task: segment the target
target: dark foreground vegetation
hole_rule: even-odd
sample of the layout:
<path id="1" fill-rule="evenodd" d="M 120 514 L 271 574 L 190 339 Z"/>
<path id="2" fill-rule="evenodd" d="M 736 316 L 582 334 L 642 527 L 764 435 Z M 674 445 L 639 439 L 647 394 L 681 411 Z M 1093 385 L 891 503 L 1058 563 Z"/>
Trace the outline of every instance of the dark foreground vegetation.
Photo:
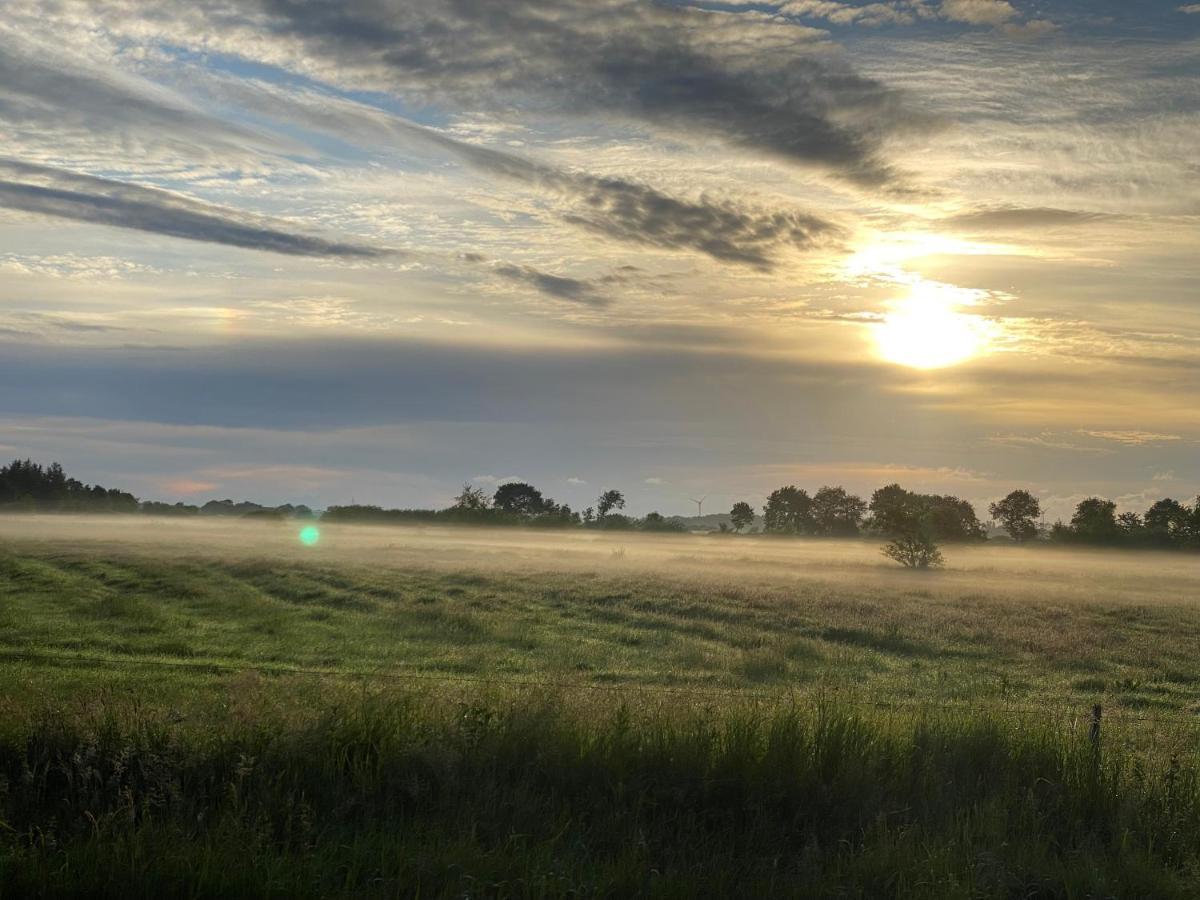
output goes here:
<path id="1" fill-rule="evenodd" d="M 684 897 L 711 896 L 1182 898 L 1200 894 L 1200 787 L 1195 750 L 1175 756 L 1093 746 L 1083 725 L 973 715 L 871 711 L 831 703 L 761 705 L 622 702 L 563 694 L 460 696 L 355 691 L 285 711 L 267 704 L 217 721 L 194 722 L 152 714 L 110 695 L 4 718 L 0 727 L 1 889 L 4 896 L 192 897 Z"/>

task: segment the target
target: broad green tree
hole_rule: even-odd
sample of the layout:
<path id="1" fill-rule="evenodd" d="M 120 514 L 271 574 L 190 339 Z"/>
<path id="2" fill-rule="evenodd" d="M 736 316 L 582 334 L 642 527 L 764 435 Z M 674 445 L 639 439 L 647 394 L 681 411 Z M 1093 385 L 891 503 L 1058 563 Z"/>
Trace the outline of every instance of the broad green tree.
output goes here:
<path id="1" fill-rule="evenodd" d="M 1026 490 L 1019 489 L 1011 492 L 1001 500 L 990 504 L 989 511 L 992 517 L 996 519 L 1015 542 L 1021 543 L 1036 537 L 1038 532 L 1037 521 L 1041 514 L 1040 501 Z"/>
<path id="2" fill-rule="evenodd" d="M 750 504 L 744 501 L 739 501 L 733 505 L 730 513 L 730 517 L 734 530 L 739 532 L 752 524 L 755 516 L 754 511 Z"/>
<path id="3" fill-rule="evenodd" d="M 812 499 L 807 492 L 793 485 L 776 489 L 768 496 L 764 511 L 764 527 L 767 532 L 786 534 L 810 533 L 812 529 Z"/>
<path id="4" fill-rule="evenodd" d="M 860 524 L 867 509 L 867 503 L 860 498 L 850 494 L 842 487 L 824 486 L 813 496 L 812 517 L 816 532 L 828 536 L 852 536 L 858 534 Z"/>
<path id="5" fill-rule="evenodd" d="M 1096 543 L 1104 543 L 1114 541 L 1119 533 L 1116 517 L 1116 504 L 1112 501 L 1096 497 L 1092 497 L 1079 502 L 1070 524 L 1073 535 L 1079 540 Z"/>
<path id="6" fill-rule="evenodd" d="M 536 516 L 552 510 L 554 505 L 552 501 L 547 501 L 539 490 L 530 484 L 522 482 L 509 482 L 499 486 L 493 495 L 493 507 L 512 514 L 526 516 Z"/>

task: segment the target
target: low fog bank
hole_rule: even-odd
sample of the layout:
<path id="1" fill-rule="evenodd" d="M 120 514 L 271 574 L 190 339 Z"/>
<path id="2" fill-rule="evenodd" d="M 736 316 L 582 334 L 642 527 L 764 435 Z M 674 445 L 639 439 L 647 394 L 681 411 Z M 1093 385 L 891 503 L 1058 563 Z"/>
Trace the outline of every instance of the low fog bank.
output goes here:
<path id="1" fill-rule="evenodd" d="M 785 592 L 795 581 L 827 582 L 841 592 L 858 585 L 951 600 L 1024 599 L 1041 602 L 1193 603 L 1200 594 L 1200 561 L 1193 555 L 1008 545 L 945 545 L 946 569 L 929 572 L 905 571 L 880 555 L 881 541 L 722 535 L 679 535 L 412 526 L 372 526 L 317 523 L 321 537 L 310 547 L 300 541 L 300 531 L 313 522 L 159 518 L 136 516 L 22 515 L 0 517 L 0 552 L 30 544 L 102 556 L 127 554 L 226 559 L 281 558 L 328 566 L 343 565 L 498 573 L 578 572 L 589 577 L 660 579 L 701 582 L 707 587 L 751 588 Z"/>

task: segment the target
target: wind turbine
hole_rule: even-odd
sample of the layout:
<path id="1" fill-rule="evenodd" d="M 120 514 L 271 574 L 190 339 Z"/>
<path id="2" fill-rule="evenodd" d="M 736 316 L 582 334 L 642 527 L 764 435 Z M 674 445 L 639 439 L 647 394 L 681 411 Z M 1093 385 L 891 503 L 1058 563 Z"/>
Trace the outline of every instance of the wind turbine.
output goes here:
<path id="1" fill-rule="evenodd" d="M 697 504 L 698 509 L 697 516 L 700 517 L 702 516 L 702 506 L 703 502 L 707 499 L 707 495 L 706 495 L 698 499 L 694 498 L 688 498 L 693 502 Z"/>

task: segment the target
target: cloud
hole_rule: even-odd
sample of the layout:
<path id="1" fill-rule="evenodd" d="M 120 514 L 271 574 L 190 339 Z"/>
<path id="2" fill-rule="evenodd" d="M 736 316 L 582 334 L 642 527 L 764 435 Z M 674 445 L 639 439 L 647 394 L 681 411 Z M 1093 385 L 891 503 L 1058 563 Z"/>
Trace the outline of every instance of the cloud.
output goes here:
<path id="1" fill-rule="evenodd" d="M 589 484 L 586 480 L 576 477 L 572 476 L 567 478 L 566 481 L 569 484 L 577 486 L 583 486 Z"/>
<path id="2" fill-rule="evenodd" d="M 66 278 L 93 281 L 121 279 L 132 275 L 160 275 L 163 270 L 156 267 L 113 256 L 90 256 L 68 252 L 36 255 L 28 254 L 0 254 L 0 268 L 14 273 L 54 278 Z"/>
<path id="3" fill-rule="evenodd" d="M 973 25 L 988 25 L 996 27 L 999 32 L 1015 39 L 1038 39 L 1058 31 L 1058 25 L 1046 19 L 1038 19 L 1014 23 L 1019 14 L 1008 0 L 944 0 L 936 10 L 923 0 L 895 0 L 862 4 L 845 3 L 838 0 L 789 0 L 778 9 L 782 14 L 823 20 L 836 25 L 860 25 L 870 27 L 889 25 L 913 25 L 919 21 L 938 18 Z"/>
<path id="4" fill-rule="evenodd" d="M 940 224 L 945 224 L 960 228 L 982 230 L 997 230 L 1039 228 L 1050 228 L 1085 224 L 1115 217 L 1102 213 L 1046 207 L 993 206 L 955 215 L 942 220 Z"/>
<path id="5" fill-rule="evenodd" d="M 114 68 L 95 65 L 79 53 L 67 55 L 62 48 L 22 39 L 15 30 L 0 28 L 0 121 L 7 123 L 5 142 L 35 148 L 45 155 L 60 159 L 65 146 L 83 151 L 92 159 L 110 157 L 112 167 L 128 165 L 132 154 L 142 163 L 163 160 L 179 163 L 213 163 L 218 157 L 226 164 L 253 165 L 261 153 L 297 152 L 297 144 L 202 112 L 173 91 Z M 106 146 L 99 136 L 118 139 Z"/>
<path id="6" fill-rule="evenodd" d="M 1200 14 L 1200 4 L 1189 4 L 1177 7 L 1177 12 L 1187 14 Z"/>
<path id="7" fill-rule="evenodd" d="M 527 480 L 519 476 L 503 476 L 499 477 L 492 475 L 479 475 L 471 478 L 472 483 L 483 484 L 491 486 L 498 486 L 510 483 L 523 483 Z"/>
<path id="8" fill-rule="evenodd" d="M 56 168 L 0 159 L 0 208 L 101 225 L 137 230 L 178 238 L 291 255 L 339 258 L 375 258 L 395 252 L 360 244 L 338 242 L 287 231 L 269 220 L 257 219 L 231 209 L 195 201 L 164 190 L 71 172 Z"/>
<path id="9" fill-rule="evenodd" d="M 83 336 L 96 334 L 121 332 L 127 330 L 104 323 L 102 315 L 30 312 L 15 312 L 8 315 L 0 314 L 0 324 L 5 332 L 33 337 L 52 337 L 59 339 L 73 334 Z"/>
<path id="10" fill-rule="evenodd" d="M 519 183 L 558 198 L 562 220 L 615 240 L 665 249 L 698 252 L 718 260 L 769 270 L 775 255 L 787 248 L 804 252 L 837 239 L 843 232 L 840 226 L 824 218 L 795 209 L 773 209 L 742 201 L 704 196 L 682 199 L 635 180 L 560 168 L 512 152 L 458 140 L 442 132 L 352 101 L 311 90 L 292 90 L 258 81 L 225 79 L 216 86 L 218 97 L 280 121 L 298 122 L 340 137 L 351 133 L 362 139 L 387 145 L 400 141 L 422 145 L 453 156 L 476 171 Z"/>
<path id="11" fill-rule="evenodd" d="M 999 27 L 1000 32 L 1009 37 L 1020 40 L 1037 40 L 1055 33 L 1059 30 L 1059 26 L 1050 20 L 1042 19 L 1035 19 L 1020 23 L 1005 23 Z"/>
<path id="12" fill-rule="evenodd" d="M 187 496 L 206 493 L 216 490 L 220 485 L 214 482 L 198 480 L 193 478 L 184 477 L 166 479 L 160 483 L 161 490 L 169 494 Z"/>
<path id="13" fill-rule="evenodd" d="M 840 232 L 836 226 L 815 216 L 793 211 L 764 212 L 713 201 L 694 203 L 669 197 L 650 187 L 616 179 L 593 179 L 575 183 L 583 202 L 579 211 L 564 215 L 565 220 L 612 238 L 672 249 L 692 249 L 719 260 L 743 264 L 766 270 L 771 268 L 770 254 L 779 247 L 809 248 Z"/>
<path id="14" fill-rule="evenodd" d="M 949 20 L 976 25 L 990 25 L 999 26 L 1017 17 L 1017 11 L 1008 0 L 943 0 L 940 9 L 943 16 Z"/>
<path id="15" fill-rule="evenodd" d="M 1081 430 L 1080 433 L 1096 438 L 1115 442 L 1120 444 L 1136 446 L 1140 445 L 1178 441 L 1183 439 L 1180 435 L 1159 433 L 1137 430 L 1123 430 L 1097 431 Z"/>
<path id="16" fill-rule="evenodd" d="M 999 434 L 990 436 L 989 441 L 1006 446 L 1025 447 L 1053 450 L 1067 451 L 1071 453 L 1110 454 L 1111 450 L 1087 446 L 1065 439 L 1052 432 L 1044 432 L 1037 434 Z"/>
<path id="17" fill-rule="evenodd" d="M 918 18 L 928 14 L 924 6 L 903 1 L 890 3 L 877 2 L 858 5 L 830 0 L 790 0 L 780 7 L 780 12 L 787 15 L 821 19 L 839 25 L 859 24 L 870 27 L 892 24 L 906 25 L 913 24 Z"/>
<path id="18" fill-rule="evenodd" d="M 109 27 L 135 34 L 158 28 L 165 43 L 234 54 L 351 88 L 391 91 L 415 105 L 455 103 L 461 108 L 577 118 L 601 116 L 661 132 L 721 141 L 795 163 L 817 167 L 860 185 L 881 186 L 897 179 L 882 153 L 887 138 L 927 128 L 928 122 L 896 91 L 857 72 L 822 40 L 823 34 L 787 19 L 751 11 L 717 11 L 673 4 L 620 0 L 563 0 L 550 6 L 529 0 L 498 3 L 481 0 L 429 0 L 420 4 L 393 0 L 324 0 L 302 3 L 291 0 L 260 0 L 235 7 L 225 4 L 180 4 L 176 18 L 189 24 L 172 31 L 168 12 L 142 16 L 131 6 L 110 15 Z"/>
<path id="19" fill-rule="evenodd" d="M 492 271 L 503 278 L 528 285 L 545 294 L 555 298 L 596 307 L 604 307 L 612 301 L 597 294 L 595 286 L 590 282 L 578 279 L 550 274 L 529 266 L 510 264 L 501 264 L 494 267 Z"/>
<path id="20" fill-rule="evenodd" d="M 644 479 L 643 483 L 649 485 L 661 485 L 665 483 L 661 477 L 649 477 Z"/>
<path id="21" fill-rule="evenodd" d="M 772 255 L 784 247 L 806 250 L 842 235 L 841 228 L 828 220 L 795 210 L 765 210 L 742 204 L 703 197 L 696 201 L 672 197 L 652 187 L 624 179 L 565 171 L 528 160 L 515 154 L 463 143 L 421 128 L 424 136 L 459 156 L 475 168 L 561 194 L 572 206 L 562 219 L 616 240 L 676 250 L 692 250 L 719 260 L 770 269 Z"/>
<path id="22" fill-rule="evenodd" d="M 308 488 L 326 483 L 337 478 L 341 470 L 333 467 L 271 463 L 263 465 L 225 465 L 203 468 L 198 474 L 216 479 L 220 482 L 229 481 L 248 481 L 257 484 L 265 482 L 275 482 L 297 488 Z"/>

